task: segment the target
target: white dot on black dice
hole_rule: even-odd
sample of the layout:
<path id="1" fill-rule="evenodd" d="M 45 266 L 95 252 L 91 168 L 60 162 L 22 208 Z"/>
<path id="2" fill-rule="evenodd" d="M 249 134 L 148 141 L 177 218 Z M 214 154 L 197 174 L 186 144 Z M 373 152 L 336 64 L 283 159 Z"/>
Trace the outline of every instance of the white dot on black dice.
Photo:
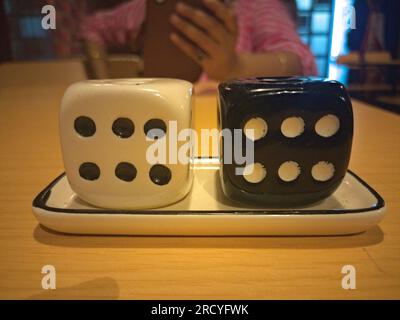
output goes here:
<path id="1" fill-rule="evenodd" d="M 336 134 L 340 127 L 340 121 L 335 115 L 329 114 L 320 118 L 317 122 L 315 126 L 315 129 L 316 133 L 322 137 L 328 138 L 331 137 Z"/>
<path id="2" fill-rule="evenodd" d="M 281 131 L 284 136 L 288 138 L 294 138 L 300 136 L 304 131 L 305 125 L 304 120 L 300 117 L 290 117 L 285 119 L 282 123 L 281 127 Z"/>
<path id="3" fill-rule="evenodd" d="M 254 184 L 262 182 L 265 178 L 267 174 L 267 171 L 265 167 L 260 163 L 253 163 L 255 164 L 250 164 L 245 167 L 243 172 L 243 176 L 246 181 L 250 183 Z"/>
<path id="4" fill-rule="evenodd" d="M 279 167 L 278 174 L 280 179 L 285 182 L 291 182 L 296 180 L 299 176 L 301 172 L 301 169 L 298 163 L 294 161 L 286 161 Z"/>
<path id="5" fill-rule="evenodd" d="M 268 131 L 268 126 L 266 121 L 262 118 L 258 117 L 256 117 L 249 119 L 245 124 L 243 130 L 247 138 L 253 141 L 255 141 L 259 140 L 264 137 L 265 137 Z"/>

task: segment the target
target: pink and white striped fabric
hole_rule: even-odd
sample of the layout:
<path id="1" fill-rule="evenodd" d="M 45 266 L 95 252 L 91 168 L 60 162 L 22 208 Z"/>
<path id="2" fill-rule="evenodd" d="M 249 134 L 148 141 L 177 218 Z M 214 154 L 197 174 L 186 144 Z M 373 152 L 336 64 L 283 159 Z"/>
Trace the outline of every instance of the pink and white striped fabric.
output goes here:
<path id="1" fill-rule="evenodd" d="M 236 48 L 237 52 L 257 53 L 270 52 L 291 52 L 297 55 L 300 59 L 302 63 L 302 69 L 303 75 L 317 75 L 317 70 L 315 60 L 309 49 L 300 39 L 297 33 L 295 25 L 288 12 L 284 4 L 279 0 L 237 0 L 235 6 L 238 21 L 239 33 Z M 145 0 L 131 0 L 109 11 L 101 11 L 85 19 L 81 29 L 83 39 L 91 40 L 105 45 L 110 44 L 124 44 L 137 35 L 145 18 Z"/>

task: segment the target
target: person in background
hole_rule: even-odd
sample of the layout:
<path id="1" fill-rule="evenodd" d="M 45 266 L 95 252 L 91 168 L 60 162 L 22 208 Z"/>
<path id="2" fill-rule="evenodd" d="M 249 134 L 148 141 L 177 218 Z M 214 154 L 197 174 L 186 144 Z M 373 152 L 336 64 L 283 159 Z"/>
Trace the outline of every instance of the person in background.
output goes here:
<path id="1" fill-rule="evenodd" d="M 269 76 L 316 75 L 317 71 L 314 57 L 307 46 L 300 39 L 297 33 L 295 21 L 284 1 L 276 0 L 237 0 L 231 4 L 227 4 L 218 0 L 203 0 L 205 6 L 213 13 L 215 17 L 181 2 L 176 6 L 176 13 L 170 17 L 170 21 L 191 43 L 177 33 L 172 33 L 169 38 L 175 45 L 195 61 L 202 66 L 204 72 L 201 78 L 208 78 L 219 81 L 242 77 Z M 145 19 L 146 0 L 132 0 L 106 11 L 100 11 L 86 18 L 81 27 L 82 36 L 89 50 L 96 48 L 100 51 L 110 45 L 119 45 L 131 43 L 139 34 L 141 26 Z"/>

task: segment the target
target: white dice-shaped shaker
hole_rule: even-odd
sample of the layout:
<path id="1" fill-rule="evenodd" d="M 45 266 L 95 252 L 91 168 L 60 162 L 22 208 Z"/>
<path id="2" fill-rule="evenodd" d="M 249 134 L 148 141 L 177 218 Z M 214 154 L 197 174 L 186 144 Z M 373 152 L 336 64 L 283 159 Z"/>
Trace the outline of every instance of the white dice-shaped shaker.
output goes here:
<path id="1" fill-rule="evenodd" d="M 147 158 L 147 150 L 151 145 L 164 139 L 168 146 L 171 141 L 169 131 L 172 122 L 175 132 L 191 128 L 192 84 L 183 80 L 169 79 L 117 79 L 115 80 L 92 80 L 75 83 L 68 88 L 62 100 L 60 114 L 60 133 L 62 150 L 66 174 L 71 187 L 82 200 L 99 207 L 118 209 L 141 209 L 161 207 L 178 201 L 187 195 L 192 186 L 192 173 L 190 161 L 170 163 L 150 163 Z M 178 150 L 185 141 L 175 141 Z M 161 134 L 157 136 L 151 136 L 155 131 Z"/>

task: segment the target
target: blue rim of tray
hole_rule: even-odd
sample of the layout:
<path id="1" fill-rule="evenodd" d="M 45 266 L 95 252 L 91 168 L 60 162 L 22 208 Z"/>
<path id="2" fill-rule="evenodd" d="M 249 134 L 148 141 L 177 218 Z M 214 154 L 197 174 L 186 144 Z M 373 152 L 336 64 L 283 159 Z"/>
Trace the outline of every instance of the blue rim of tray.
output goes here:
<path id="1" fill-rule="evenodd" d="M 357 175 L 350 170 L 346 171 L 351 175 L 375 197 L 378 201 L 372 206 L 367 208 L 347 209 L 323 209 L 317 210 L 289 208 L 284 210 L 276 209 L 267 209 L 263 210 L 258 208 L 242 210 L 168 210 L 157 209 L 133 210 L 126 210 L 104 209 L 100 208 L 92 209 L 76 209 L 52 207 L 47 205 L 47 201 L 51 195 L 52 189 L 65 175 L 65 172 L 60 175 L 56 178 L 43 190 L 36 196 L 32 203 L 33 207 L 49 211 L 61 213 L 80 214 L 114 214 L 133 215 L 137 214 L 144 215 L 148 214 L 149 215 L 159 214 L 168 215 L 221 215 L 225 214 L 246 215 L 293 215 L 338 214 L 344 214 L 361 213 L 379 210 L 385 206 L 385 202 L 378 192 L 376 191 Z"/>

